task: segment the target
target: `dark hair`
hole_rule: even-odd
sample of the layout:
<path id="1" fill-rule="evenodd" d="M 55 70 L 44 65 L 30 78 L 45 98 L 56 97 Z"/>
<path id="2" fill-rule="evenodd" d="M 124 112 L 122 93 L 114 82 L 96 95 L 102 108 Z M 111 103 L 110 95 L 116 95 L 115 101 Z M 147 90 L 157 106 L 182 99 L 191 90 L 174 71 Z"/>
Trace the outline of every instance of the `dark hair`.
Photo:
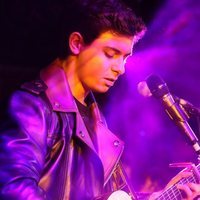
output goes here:
<path id="1" fill-rule="evenodd" d="M 68 48 L 67 42 L 70 34 L 73 32 L 80 32 L 82 35 L 86 44 L 89 44 L 95 39 L 102 33 L 106 31 L 112 31 L 117 34 L 131 36 L 137 36 L 142 37 L 140 36 L 146 29 L 146 28 L 141 18 L 137 18 L 132 10 L 123 3 L 118 0 L 74 0 L 69 7 L 68 5 L 69 12 L 65 13 L 64 22 L 64 27 L 63 32 L 65 35 L 65 40 L 64 45 Z M 64 57 L 70 54 L 69 48 L 64 50 L 66 51 L 62 51 L 60 57 Z"/>

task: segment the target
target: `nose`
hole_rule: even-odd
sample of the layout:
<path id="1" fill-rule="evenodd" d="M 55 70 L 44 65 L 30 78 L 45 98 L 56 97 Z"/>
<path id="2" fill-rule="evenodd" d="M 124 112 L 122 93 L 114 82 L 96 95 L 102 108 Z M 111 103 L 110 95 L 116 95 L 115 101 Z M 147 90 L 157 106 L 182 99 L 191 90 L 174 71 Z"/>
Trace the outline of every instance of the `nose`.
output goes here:
<path id="1" fill-rule="evenodd" d="M 116 73 L 118 74 L 116 75 L 121 75 L 125 73 L 125 64 L 124 60 L 118 60 L 114 63 L 113 64 L 111 70 Z"/>

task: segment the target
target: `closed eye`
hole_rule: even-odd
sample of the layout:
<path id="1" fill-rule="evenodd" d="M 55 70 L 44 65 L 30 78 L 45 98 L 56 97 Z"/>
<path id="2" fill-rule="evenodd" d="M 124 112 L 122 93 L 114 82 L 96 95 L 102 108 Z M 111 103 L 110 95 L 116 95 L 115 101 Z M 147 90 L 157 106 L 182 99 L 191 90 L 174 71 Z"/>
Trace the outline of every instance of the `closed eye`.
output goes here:
<path id="1" fill-rule="evenodd" d="M 127 60 L 128 57 L 131 56 L 131 53 L 126 54 L 124 55 L 117 49 L 109 47 L 107 47 L 104 49 L 104 53 L 107 58 L 117 58 L 122 56 L 124 61 Z"/>
<path id="2" fill-rule="evenodd" d="M 112 58 L 116 55 L 113 53 L 105 52 L 105 56 L 108 58 Z"/>

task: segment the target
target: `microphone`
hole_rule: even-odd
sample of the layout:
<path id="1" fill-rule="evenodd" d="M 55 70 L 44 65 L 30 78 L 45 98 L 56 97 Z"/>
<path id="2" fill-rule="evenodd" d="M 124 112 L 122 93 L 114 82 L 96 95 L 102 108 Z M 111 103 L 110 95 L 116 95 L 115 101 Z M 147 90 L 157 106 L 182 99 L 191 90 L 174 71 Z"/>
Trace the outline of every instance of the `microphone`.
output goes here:
<path id="1" fill-rule="evenodd" d="M 193 147 L 198 154 L 199 156 L 200 154 L 200 147 L 198 143 L 198 139 L 187 121 L 189 117 L 187 113 L 181 107 L 176 98 L 174 98 L 170 92 L 168 87 L 166 83 L 158 75 L 152 74 L 145 80 L 147 81 L 140 82 L 138 85 L 138 90 L 141 95 L 148 97 L 153 96 L 161 100 L 161 101 L 164 106 L 166 111 L 169 116 L 175 123 L 189 138 L 192 143 Z M 181 103 L 181 99 L 179 102 Z M 183 102 L 187 105 L 187 103 Z"/>
<path id="2" fill-rule="evenodd" d="M 174 95 L 173 96 L 173 97 L 176 103 L 178 103 L 188 117 L 189 119 L 191 115 L 192 116 L 200 116 L 200 108 L 199 108 L 195 106 L 190 102 L 182 98 L 178 97 Z M 151 91 L 150 91 L 146 82 L 147 81 L 142 81 L 138 83 L 137 88 L 138 91 L 142 96 L 147 97 L 151 97 L 152 95 Z"/>

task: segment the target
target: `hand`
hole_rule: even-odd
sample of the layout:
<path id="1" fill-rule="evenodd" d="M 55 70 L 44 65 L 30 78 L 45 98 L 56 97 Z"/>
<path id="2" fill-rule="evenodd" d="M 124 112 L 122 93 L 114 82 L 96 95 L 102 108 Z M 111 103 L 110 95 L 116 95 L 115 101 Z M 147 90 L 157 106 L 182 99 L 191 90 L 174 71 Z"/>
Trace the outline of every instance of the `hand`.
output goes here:
<path id="1" fill-rule="evenodd" d="M 200 200 L 200 184 L 192 183 L 187 183 L 183 185 L 181 184 L 177 184 L 177 182 L 183 178 L 186 178 L 192 175 L 192 173 L 187 171 L 182 171 L 173 178 L 171 180 L 167 185 L 165 189 L 163 190 L 168 190 L 166 189 L 176 184 L 176 187 L 180 190 L 185 194 L 185 198 L 184 196 L 183 200 L 194 200 L 192 199 Z M 162 193 L 162 191 L 161 191 L 153 193 L 150 197 L 149 200 L 154 200 L 158 198 Z"/>
<path id="2" fill-rule="evenodd" d="M 162 191 L 158 191 L 160 192 L 156 192 L 152 193 L 150 197 L 149 196 L 149 200 L 155 200 L 161 195 Z"/>
<path id="3" fill-rule="evenodd" d="M 185 195 L 186 193 L 186 198 L 183 199 L 186 200 L 193 200 L 195 198 L 199 200 L 200 200 L 200 188 L 200 184 L 190 183 L 188 183 L 183 185 L 179 184 L 178 183 L 177 188 L 183 191 L 184 191 Z M 197 198 L 198 196 L 199 198 Z"/>
<path id="4" fill-rule="evenodd" d="M 193 200 L 193 199 L 198 197 L 199 195 L 200 196 L 200 184 L 192 183 L 188 183 L 184 184 L 176 184 L 176 186 L 179 190 L 183 191 L 185 195 L 184 200 Z M 167 185 L 166 188 L 167 188 L 173 185 L 183 178 L 188 178 L 186 177 L 192 176 L 192 172 L 184 171 L 183 171 L 178 174 L 172 179 L 171 180 Z M 200 197 L 199 198 L 199 200 L 200 200 Z"/>

